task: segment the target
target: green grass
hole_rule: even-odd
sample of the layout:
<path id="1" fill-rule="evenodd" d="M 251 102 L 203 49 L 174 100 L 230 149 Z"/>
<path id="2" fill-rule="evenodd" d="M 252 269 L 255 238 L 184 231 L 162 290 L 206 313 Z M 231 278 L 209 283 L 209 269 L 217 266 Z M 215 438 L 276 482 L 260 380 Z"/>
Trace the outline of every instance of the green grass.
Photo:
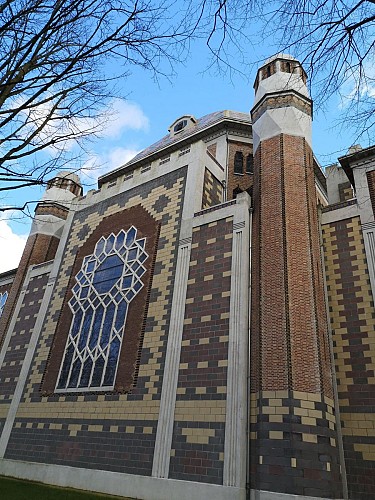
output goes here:
<path id="1" fill-rule="evenodd" d="M 113 500 L 131 500 L 131 499 L 123 497 L 107 495 L 85 492 L 69 488 L 64 488 L 48 486 L 44 484 L 36 482 L 20 480 L 6 477 L 0 477 L 0 498 L 3 500 L 102 500 L 106 499 Z"/>

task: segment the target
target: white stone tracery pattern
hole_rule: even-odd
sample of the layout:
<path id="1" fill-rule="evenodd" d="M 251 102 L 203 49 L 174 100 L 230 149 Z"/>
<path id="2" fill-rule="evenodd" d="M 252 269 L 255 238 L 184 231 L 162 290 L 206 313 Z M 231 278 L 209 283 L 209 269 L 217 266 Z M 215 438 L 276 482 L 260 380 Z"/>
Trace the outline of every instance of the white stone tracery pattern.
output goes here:
<path id="1" fill-rule="evenodd" d="M 133 225 L 127 232 L 122 230 L 116 235 L 112 234 L 106 238 L 102 237 L 96 244 L 93 254 L 85 256 L 81 269 L 75 277 L 76 282 L 72 289 L 73 297 L 68 301 L 73 317 L 58 380 L 57 391 L 97 390 L 113 389 L 121 346 L 124 334 L 129 304 L 144 286 L 141 278 L 146 271 L 143 264 L 149 256 L 145 250 L 146 238 L 137 239 L 137 230 Z"/>

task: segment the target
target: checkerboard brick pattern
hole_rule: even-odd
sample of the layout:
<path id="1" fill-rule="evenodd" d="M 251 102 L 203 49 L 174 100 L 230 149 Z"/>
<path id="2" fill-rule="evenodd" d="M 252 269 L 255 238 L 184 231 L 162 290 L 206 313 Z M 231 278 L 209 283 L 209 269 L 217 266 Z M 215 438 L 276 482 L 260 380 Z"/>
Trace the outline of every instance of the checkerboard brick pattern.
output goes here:
<path id="1" fill-rule="evenodd" d="M 221 183 L 212 173 L 209 169 L 205 168 L 204 181 L 202 199 L 202 210 L 222 203 L 223 199 L 223 187 Z"/>
<path id="2" fill-rule="evenodd" d="M 4 361 L 0 369 L 0 405 L 8 405 L 12 400 L 12 396 L 14 393 L 22 366 L 29 344 L 35 323 L 42 301 L 48 278 L 48 274 L 41 274 L 38 276 L 31 278 L 28 284 L 20 310 L 13 329 L 7 351 L 5 355 Z"/>
<path id="3" fill-rule="evenodd" d="M 74 419 L 60 418 L 44 419 L 32 417 L 17 418 L 12 433 L 10 444 L 7 451 L 7 458 L 19 460 L 21 454 L 24 460 L 29 461 L 81 467 L 92 469 L 97 469 L 146 475 L 150 475 L 150 455 L 152 455 L 155 436 L 155 421 L 124 420 L 115 417 L 104 421 L 99 424 L 93 419 Z"/>
<path id="4" fill-rule="evenodd" d="M 349 200 L 353 198 L 353 190 L 351 185 L 349 181 L 344 183 L 339 184 L 338 189 L 339 187 L 339 196 L 340 202 L 348 201 Z"/>
<path id="5" fill-rule="evenodd" d="M 223 472 L 227 370 L 231 271 L 231 260 L 233 219 L 230 217 L 194 228 L 193 235 L 181 353 L 170 469 L 170 478 L 222 484 Z"/>
<path id="6" fill-rule="evenodd" d="M 93 468 L 105 468 L 112 471 L 151 475 L 156 426 L 159 412 L 160 397 L 173 288 L 173 279 L 177 256 L 177 245 L 186 174 L 186 168 L 181 168 L 163 177 L 96 203 L 91 200 L 88 207 L 76 213 L 64 251 L 64 255 L 31 367 L 5 455 L 6 458 Z M 128 393 L 100 393 L 54 394 L 44 397 L 40 391 L 42 381 L 64 299 L 72 272 L 77 251 L 90 236 L 104 218 L 140 205 L 160 224 L 160 230 L 149 297 L 148 315 L 145 319 L 143 344 L 140 354 L 136 386 Z"/>
<path id="7" fill-rule="evenodd" d="M 369 500 L 373 498 L 375 489 L 375 477 L 373 472 L 375 465 L 375 336 L 375 309 L 370 285 L 362 231 L 359 217 L 354 217 L 324 225 L 323 234 L 328 294 L 340 408 L 345 458 L 349 495 L 352 499 Z"/>
<path id="8" fill-rule="evenodd" d="M 336 498 L 340 498 L 340 492 L 332 493 L 332 481 L 340 483 L 340 466 L 338 456 L 334 403 L 332 399 L 317 394 L 290 390 L 279 390 L 277 391 L 263 391 L 251 394 L 250 405 L 250 431 L 251 477 L 252 488 L 260 489 L 290 493 L 296 491 L 301 495 Z"/>

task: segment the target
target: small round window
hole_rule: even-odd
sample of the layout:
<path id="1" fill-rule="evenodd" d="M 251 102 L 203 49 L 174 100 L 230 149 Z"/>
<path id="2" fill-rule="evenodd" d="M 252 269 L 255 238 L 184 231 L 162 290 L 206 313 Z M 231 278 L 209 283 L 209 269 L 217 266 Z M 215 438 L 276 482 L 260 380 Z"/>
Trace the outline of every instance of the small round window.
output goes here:
<path id="1" fill-rule="evenodd" d="M 174 133 L 176 133 L 180 131 L 184 128 L 185 128 L 187 124 L 187 120 L 180 120 L 174 127 Z"/>

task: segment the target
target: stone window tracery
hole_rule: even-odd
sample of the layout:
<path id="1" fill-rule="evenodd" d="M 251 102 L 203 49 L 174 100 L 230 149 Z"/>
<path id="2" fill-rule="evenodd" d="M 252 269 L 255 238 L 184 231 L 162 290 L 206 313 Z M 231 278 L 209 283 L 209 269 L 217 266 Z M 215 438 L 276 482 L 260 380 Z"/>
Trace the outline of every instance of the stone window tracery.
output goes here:
<path id="1" fill-rule="evenodd" d="M 150 257 L 145 250 L 146 238 L 137 239 L 137 229 L 132 225 L 128 231 L 121 230 L 117 235 L 112 233 L 107 238 L 102 237 L 97 241 L 93 253 L 84 257 L 81 268 L 74 278 L 76 282 L 71 290 L 73 295 L 68 304 L 73 316 L 71 323 L 57 384 L 56 391 L 99 390 L 113 389 L 121 347 L 125 333 L 126 321 L 129 305 L 144 286 L 142 278 L 147 269 L 142 264 Z"/>

